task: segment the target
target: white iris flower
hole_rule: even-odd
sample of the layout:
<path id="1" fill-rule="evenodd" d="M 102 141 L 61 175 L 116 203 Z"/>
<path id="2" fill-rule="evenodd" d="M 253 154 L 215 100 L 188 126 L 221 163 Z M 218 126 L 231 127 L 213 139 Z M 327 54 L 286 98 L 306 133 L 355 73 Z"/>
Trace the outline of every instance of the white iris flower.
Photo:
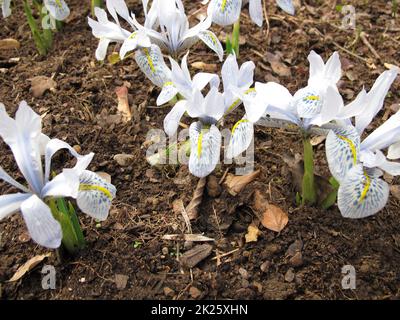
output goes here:
<path id="1" fill-rule="evenodd" d="M 355 126 L 349 121 L 334 128 L 329 132 L 326 142 L 326 154 L 331 173 L 340 184 L 338 195 L 338 206 L 343 216 L 350 218 L 363 218 L 375 214 L 385 206 L 389 195 L 389 186 L 385 181 L 379 178 L 382 174 L 382 170 L 392 175 L 400 175 L 400 163 L 388 161 L 400 158 L 399 148 L 400 142 L 400 112 L 397 113 L 370 134 L 362 141 L 362 135 L 365 129 L 383 106 L 384 99 L 399 71 L 396 67 L 383 73 L 377 80 L 365 99 L 365 104 L 359 107 L 359 111 L 355 118 Z M 389 147 L 388 157 L 384 155 L 382 151 Z"/>
<path id="2" fill-rule="evenodd" d="M 86 170 L 94 155 L 93 153 L 83 156 L 79 155 L 70 145 L 57 139 L 50 139 L 41 132 L 42 126 L 41 117 L 34 112 L 25 102 L 21 102 L 15 116 L 15 120 L 9 117 L 3 104 L 0 104 L 0 135 L 10 148 L 14 155 L 15 160 L 28 185 L 23 185 L 15 180 L 0 167 L 0 179 L 20 190 L 20 192 L 0 196 L 0 220 L 16 212 L 21 211 L 31 237 L 36 243 L 49 248 L 59 248 L 62 238 L 62 231 L 59 223 L 54 218 L 49 207 L 45 201 L 50 198 L 69 197 L 76 199 L 79 207 L 83 212 L 96 219 L 103 220 L 107 218 L 111 203 L 116 193 L 115 187 L 104 180 L 94 173 Z M 78 161 L 73 169 L 63 169 L 62 173 L 51 179 L 51 160 L 54 154 L 61 149 L 67 149 Z M 46 159 L 43 169 L 41 156 Z"/>
<path id="3" fill-rule="evenodd" d="M 70 14 L 70 10 L 68 6 L 64 0 L 44 0 L 43 3 L 46 8 L 49 12 L 50 16 L 59 21 L 62 21 L 66 19 Z"/>

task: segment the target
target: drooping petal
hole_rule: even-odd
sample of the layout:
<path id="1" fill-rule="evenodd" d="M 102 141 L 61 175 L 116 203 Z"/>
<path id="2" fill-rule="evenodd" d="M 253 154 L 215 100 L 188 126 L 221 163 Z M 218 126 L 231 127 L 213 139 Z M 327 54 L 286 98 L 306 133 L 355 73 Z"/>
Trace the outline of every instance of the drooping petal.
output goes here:
<path id="1" fill-rule="evenodd" d="M 16 113 L 15 120 L 9 117 L 5 111 L 4 107 L 0 107 L 0 135 L 6 143 L 10 146 L 17 164 L 21 172 L 34 192 L 40 193 L 43 183 L 43 174 L 40 149 L 40 142 L 42 138 L 41 127 L 42 126 L 41 117 L 34 112 L 27 104 L 25 101 L 22 101 Z"/>
<path id="2" fill-rule="evenodd" d="M 364 106 L 367 102 L 367 93 L 364 88 L 357 96 L 355 100 L 344 107 L 339 113 L 336 117 L 337 119 L 344 120 L 349 119 L 360 114 L 362 111 Z"/>
<path id="3" fill-rule="evenodd" d="M 247 150 L 250 145 L 254 135 L 254 125 L 244 117 L 244 118 L 240 120 L 233 126 L 229 143 L 226 153 L 226 157 L 229 159 L 236 157 L 246 150 Z"/>
<path id="4" fill-rule="evenodd" d="M 212 118 L 216 121 L 220 120 L 224 114 L 225 112 L 225 108 L 224 99 L 223 95 L 219 92 L 218 93 L 218 88 L 214 87 L 212 87 L 207 95 L 204 100 L 203 109 L 204 114 L 201 116 L 205 116 L 208 118 Z"/>
<path id="5" fill-rule="evenodd" d="M 189 171 L 195 176 L 200 178 L 208 176 L 215 168 L 219 161 L 221 144 L 221 134 L 217 127 L 213 125 L 208 129 L 204 128 L 200 121 L 191 125 L 189 130 L 190 134 L 191 148 L 191 152 L 189 162 Z"/>
<path id="6" fill-rule="evenodd" d="M 212 50 L 218 55 L 220 61 L 223 61 L 224 50 L 221 43 L 220 42 L 217 37 L 212 31 L 207 30 L 201 32 L 197 35 L 200 39 L 202 41 Z"/>
<path id="7" fill-rule="evenodd" d="M 175 105 L 167 115 L 164 120 L 164 129 L 166 133 L 170 136 L 174 135 L 176 132 L 179 126 L 180 119 L 181 119 L 186 110 L 187 101 L 186 100 L 182 100 L 178 102 Z"/>
<path id="8" fill-rule="evenodd" d="M 392 84 L 396 78 L 399 71 L 399 68 L 393 68 L 382 73 L 375 82 L 373 86 L 367 95 L 366 99 L 367 103 L 364 107 L 362 111 L 355 119 L 356 128 L 361 135 L 365 129 L 383 106 L 384 100 Z"/>
<path id="9" fill-rule="evenodd" d="M 109 45 L 111 41 L 110 39 L 105 38 L 101 38 L 99 42 L 98 46 L 95 53 L 95 56 L 98 61 L 102 61 L 106 58 Z"/>
<path id="10" fill-rule="evenodd" d="M 64 0 L 44 0 L 43 2 L 45 6 L 49 12 L 51 16 L 57 20 L 62 21 L 66 19 L 70 14 L 70 10 L 68 6 Z"/>
<path id="11" fill-rule="evenodd" d="M 330 131 L 326 139 L 326 153 L 328 165 L 332 176 L 339 182 L 343 181 L 346 177 L 348 172 L 357 164 L 359 160 L 360 142 L 360 138 L 357 131 L 354 127 L 350 126 L 345 128 L 337 128 Z"/>
<path id="12" fill-rule="evenodd" d="M 263 15 L 262 0 L 250 0 L 249 9 L 250 16 L 253 22 L 255 23 L 260 27 L 262 26 L 264 18 Z"/>
<path id="13" fill-rule="evenodd" d="M 233 24 L 239 19 L 242 5 L 242 0 L 211 0 L 211 1 L 208 7 L 208 16 L 211 16 L 213 22 L 221 26 L 227 26 Z"/>
<path id="14" fill-rule="evenodd" d="M 375 214 L 383 209 L 387 202 L 389 194 L 389 187 L 387 183 L 381 179 L 377 178 L 371 177 L 366 170 L 363 169 L 362 165 L 357 165 L 349 171 L 345 179 L 341 182 L 338 193 L 338 206 L 343 217 L 355 219 L 364 218 Z"/>
<path id="15" fill-rule="evenodd" d="M 78 207 L 85 213 L 94 218 L 98 220 L 103 221 L 107 219 L 112 202 L 116 195 L 116 188 L 111 184 L 107 182 L 95 173 L 86 170 L 81 174 L 80 179 L 80 185 L 77 200 Z"/>
<path id="16" fill-rule="evenodd" d="M 40 245 L 48 248 L 55 249 L 61 245 L 62 235 L 61 226 L 54 218 L 49 207 L 36 195 L 33 195 L 21 204 L 21 211 L 31 238 Z"/>
<path id="17" fill-rule="evenodd" d="M 0 196 L 0 220 L 1 220 L 14 213 L 18 212 L 20 209 L 21 204 L 31 196 L 31 194 L 25 193 L 15 193 L 17 194 L 12 194 L 4 195 Z"/>
<path id="18" fill-rule="evenodd" d="M 160 48 L 153 44 L 150 48 L 145 48 L 137 50 L 135 54 L 135 59 L 140 69 L 153 84 L 161 88 L 162 88 L 165 83 L 170 81 L 171 76 L 171 72 L 166 65 L 163 58 Z"/>
<path id="19" fill-rule="evenodd" d="M 107 0 L 106 2 L 106 6 L 108 11 L 116 22 L 119 24 L 119 22 L 118 15 L 125 19 L 128 22 L 132 21 L 131 20 L 129 10 L 125 2 L 125 0 Z"/>
<path id="20" fill-rule="evenodd" d="M 289 14 L 292 15 L 296 14 L 295 13 L 295 9 L 292 0 L 276 0 L 277 5 L 284 11 Z"/>
<path id="21" fill-rule="evenodd" d="M 308 87 L 301 89 L 294 95 L 295 103 L 299 117 L 306 119 L 312 118 L 318 115 L 321 111 L 323 103 L 323 97 L 320 96 L 319 91 L 312 88 Z"/>
<path id="22" fill-rule="evenodd" d="M 177 95 L 178 91 L 178 90 L 175 85 L 171 82 L 166 82 L 163 86 L 161 91 L 158 97 L 156 102 L 157 106 L 163 105 L 164 104 L 170 101 Z"/>
<path id="23" fill-rule="evenodd" d="M 397 142 L 389 147 L 388 152 L 387 158 L 391 160 L 399 159 L 400 157 L 400 142 Z"/>

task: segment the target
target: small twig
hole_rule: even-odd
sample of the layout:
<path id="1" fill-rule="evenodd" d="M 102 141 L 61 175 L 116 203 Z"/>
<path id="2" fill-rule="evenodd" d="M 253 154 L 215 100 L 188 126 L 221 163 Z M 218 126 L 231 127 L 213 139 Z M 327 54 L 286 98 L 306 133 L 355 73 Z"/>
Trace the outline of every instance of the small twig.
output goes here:
<path id="1" fill-rule="evenodd" d="M 375 57 L 377 59 L 380 61 L 382 60 L 380 56 L 373 46 L 370 43 L 367 38 L 367 36 L 365 32 L 361 32 L 360 34 L 360 38 L 362 41 L 368 48 Z"/>
<path id="2" fill-rule="evenodd" d="M 217 255 L 216 257 L 211 258 L 211 260 L 215 260 L 223 258 L 236 252 L 240 250 L 239 249 L 240 248 L 235 249 L 229 252 L 225 253 L 221 255 Z"/>
<path id="3" fill-rule="evenodd" d="M 266 33 L 266 37 L 267 43 L 268 45 L 268 41 L 270 32 L 270 26 L 268 14 L 266 7 L 267 5 L 266 0 L 263 0 L 263 12 L 265 17 L 267 28 Z"/>
<path id="4" fill-rule="evenodd" d="M 204 191 L 206 183 L 207 178 L 205 177 L 200 179 L 194 192 L 192 199 L 186 208 L 186 211 L 188 215 L 190 220 L 195 220 L 198 216 L 199 207 L 202 201 Z"/>

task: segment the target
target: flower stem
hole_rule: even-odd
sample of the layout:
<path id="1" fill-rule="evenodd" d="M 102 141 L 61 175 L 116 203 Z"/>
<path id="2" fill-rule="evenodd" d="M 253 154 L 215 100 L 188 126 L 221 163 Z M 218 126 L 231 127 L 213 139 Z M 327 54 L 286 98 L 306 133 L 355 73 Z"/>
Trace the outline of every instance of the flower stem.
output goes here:
<path id="1" fill-rule="evenodd" d="M 91 11 L 93 18 L 95 15 L 95 7 L 97 7 L 102 8 L 104 3 L 103 4 L 103 0 L 91 0 Z"/>
<path id="2" fill-rule="evenodd" d="M 50 199 L 48 203 L 54 217 L 60 224 L 62 229 L 63 236 L 62 243 L 65 248 L 69 253 L 73 254 L 85 247 L 85 242 L 82 230 L 81 228 L 74 208 L 70 202 L 67 203 L 62 197 L 58 199 Z"/>
<path id="3" fill-rule="evenodd" d="M 231 46 L 232 47 L 231 52 L 236 54 L 236 57 L 239 58 L 239 47 L 240 29 L 240 17 L 234 24 L 232 33 Z"/>
<path id="4" fill-rule="evenodd" d="M 313 149 L 309 137 L 303 137 L 304 157 L 304 172 L 302 184 L 302 205 L 306 204 L 311 205 L 315 204 L 316 200 L 316 191 L 314 177 Z"/>

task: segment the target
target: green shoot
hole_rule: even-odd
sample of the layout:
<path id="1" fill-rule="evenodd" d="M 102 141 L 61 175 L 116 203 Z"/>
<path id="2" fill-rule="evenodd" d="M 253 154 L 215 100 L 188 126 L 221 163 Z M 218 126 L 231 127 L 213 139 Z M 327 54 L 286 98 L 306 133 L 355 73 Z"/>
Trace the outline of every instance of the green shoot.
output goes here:
<path id="1" fill-rule="evenodd" d="M 103 8 L 102 7 L 104 6 L 103 0 L 91 0 L 91 11 L 93 18 L 95 15 L 95 7 Z"/>
<path id="2" fill-rule="evenodd" d="M 316 203 L 316 191 L 314 177 L 313 149 L 309 138 L 304 136 L 303 140 L 304 152 L 304 172 L 302 184 L 302 204 L 312 205 Z"/>

